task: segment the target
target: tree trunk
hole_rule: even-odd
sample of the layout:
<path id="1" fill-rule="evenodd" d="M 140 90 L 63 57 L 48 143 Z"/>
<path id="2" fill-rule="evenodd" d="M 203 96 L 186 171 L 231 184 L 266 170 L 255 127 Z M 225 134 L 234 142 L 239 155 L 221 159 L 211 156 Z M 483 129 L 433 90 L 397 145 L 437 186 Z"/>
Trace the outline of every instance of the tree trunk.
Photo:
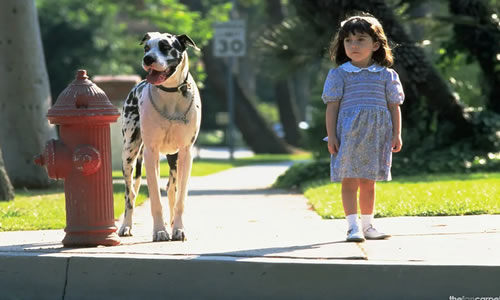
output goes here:
<path id="1" fill-rule="evenodd" d="M 455 17 L 471 17 L 470 24 L 456 22 L 454 25 L 454 38 L 458 45 L 469 53 L 473 57 L 477 59 L 488 87 L 488 99 L 487 108 L 497 113 L 500 113 L 500 61 L 498 57 L 500 53 L 500 22 L 492 18 L 493 12 L 487 1 L 471 0 L 453 0 L 448 2 L 450 11 Z"/>
<path id="2" fill-rule="evenodd" d="M 295 105 L 296 105 L 297 115 L 297 119 L 300 121 L 310 121 L 310 113 L 307 109 L 310 107 L 311 91 L 311 78 L 315 78 L 314 77 L 316 70 L 312 66 L 306 65 L 308 66 L 303 66 L 293 73 L 288 81 L 289 88 L 292 92 Z M 314 70 L 313 72 L 310 70 Z"/>
<path id="3" fill-rule="evenodd" d="M 289 144 L 295 146 L 300 146 L 300 142 L 301 138 L 298 126 L 299 120 L 298 122 L 297 115 L 298 117 L 296 106 L 290 93 L 289 88 L 288 79 L 282 79 L 274 83 L 275 96 L 279 111 L 280 119 L 285 135 L 285 141 Z"/>
<path id="4" fill-rule="evenodd" d="M 242 134 L 245 141 L 252 150 L 256 153 L 290 153 L 291 149 L 275 134 L 258 112 L 254 106 L 244 94 L 238 84 L 235 84 L 234 90 L 235 94 L 235 119 L 236 125 Z M 227 72 L 222 63 L 217 58 L 213 56 L 212 49 L 212 42 L 202 49 L 203 53 L 203 60 L 207 74 L 207 80 L 210 86 L 214 88 L 220 100 L 227 104 L 226 93 L 227 88 L 224 74 Z"/>
<path id="5" fill-rule="evenodd" d="M 297 105 L 292 97 L 289 85 L 290 78 L 282 78 L 284 79 L 279 79 L 274 82 L 274 89 L 276 100 L 279 110 L 280 119 L 285 135 L 285 141 L 291 145 L 299 146 L 301 137 L 298 126 L 299 120 L 299 116 L 297 110 Z M 268 0 L 265 5 L 272 25 L 280 24 L 283 21 L 284 17 L 282 9 L 281 0 Z"/>
<path id="6" fill-rule="evenodd" d="M 50 183 L 46 170 L 33 164 L 33 157 L 37 154 L 41 153 L 47 140 L 56 136 L 55 128 L 49 125 L 46 117 L 51 101 L 48 78 L 44 57 L 36 9 L 34 0 L 2 0 L 0 4 L 0 120 L 0 143 L 3 148 L 6 169 L 14 186 L 19 187 L 46 187 Z"/>
<path id="7" fill-rule="evenodd" d="M 0 149 L 0 201 L 8 201 L 14 199 L 14 190 L 11 183 L 7 173 L 5 169 L 1 148 Z"/>
<path id="8" fill-rule="evenodd" d="M 472 132 L 472 126 L 464 115 L 463 108 L 454 96 L 448 86 L 431 63 L 427 59 L 422 49 L 418 48 L 409 37 L 401 24 L 397 19 L 392 9 L 382 0 L 371 0 L 349 1 L 338 0 L 334 1 L 326 0 L 294 0 L 298 12 L 302 18 L 306 18 L 314 26 L 317 36 L 328 41 L 334 33 L 347 13 L 354 11 L 363 11 L 371 13 L 380 20 L 390 41 L 394 42 L 399 46 L 394 49 L 395 59 L 394 68 L 400 73 L 404 88 L 407 95 L 406 101 L 402 108 L 405 113 L 408 106 L 412 106 L 413 102 L 418 101 L 418 95 L 424 96 L 429 109 L 437 113 L 440 122 L 453 124 L 452 132 L 450 132 L 450 140 L 468 137 Z"/>

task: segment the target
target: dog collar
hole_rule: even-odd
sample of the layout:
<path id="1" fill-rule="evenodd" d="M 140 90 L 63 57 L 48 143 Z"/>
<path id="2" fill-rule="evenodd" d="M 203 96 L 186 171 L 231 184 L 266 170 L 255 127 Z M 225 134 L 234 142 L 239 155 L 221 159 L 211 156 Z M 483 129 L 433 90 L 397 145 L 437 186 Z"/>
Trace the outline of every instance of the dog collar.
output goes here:
<path id="1" fill-rule="evenodd" d="M 185 79 L 181 84 L 176 87 L 165 87 L 161 85 L 153 85 L 157 88 L 163 91 L 172 93 L 173 92 L 179 92 L 183 93 L 186 92 L 188 86 L 189 86 L 188 82 L 189 72 Z"/>
<path id="2" fill-rule="evenodd" d="M 170 121 L 179 121 L 184 123 L 185 124 L 189 123 L 189 119 L 188 121 L 187 116 L 188 113 L 191 109 L 194 101 L 194 97 L 192 98 L 188 107 L 182 116 L 172 116 L 161 110 L 159 108 L 153 99 L 151 92 L 151 85 L 150 83 L 148 91 L 149 99 L 154 109 L 164 118 Z"/>

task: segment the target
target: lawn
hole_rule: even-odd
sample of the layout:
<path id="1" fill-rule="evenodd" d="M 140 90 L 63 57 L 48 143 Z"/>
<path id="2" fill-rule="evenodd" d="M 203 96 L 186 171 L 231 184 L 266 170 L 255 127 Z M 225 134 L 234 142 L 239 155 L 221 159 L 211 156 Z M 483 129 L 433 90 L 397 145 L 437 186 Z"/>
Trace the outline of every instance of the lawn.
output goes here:
<path id="1" fill-rule="evenodd" d="M 15 190 L 16 195 L 14 201 L 4 202 L 0 202 L 0 231 L 38 230 L 49 229 L 59 229 L 64 228 L 66 223 L 65 214 L 65 199 L 63 186 L 47 190 Z M 113 188 L 115 217 L 119 217 L 124 211 L 124 184 L 114 184 Z M 138 205 L 142 204 L 148 197 L 147 187 L 142 187 L 135 203 Z"/>
<path id="2" fill-rule="evenodd" d="M 376 188 L 376 217 L 415 216 L 438 216 L 461 215 L 492 214 L 500 214 L 500 173 L 476 173 L 478 174 L 427 175 L 396 178 L 390 182 L 378 182 Z M 341 184 L 324 181 L 316 181 L 305 186 L 303 190 L 304 194 L 318 214 L 325 218 L 344 218 L 341 196 Z"/>
<path id="3" fill-rule="evenodd" d="M 399 177 L 391 182 L 377 183 L 377 196 L 376 217 L 405 216 L 429 216 L 452 215 L 489 214 L 500 214 L 500 173 L 477 173 L 460 175 L 435 175 L 404 177 Z M 6 202 L 0 202 L 0 231 L 52 229 L 60 229 L 65 227 L 65 209 L 64 192 L 62 187 L 46 190 L 16 190 L 16 197 L 14 201 Z M 317 181 L 304 186 L 304 193 L 318 213 L 325 218 L 344 218 L 340 194 L 340 184 L 335 184 L 325 181 Z M 237 166 L 249 165 L 259 163 L 307 159 L 309 156 L 292 156 L 260 155 L 252 158 L 236 159 L 232 162 L 225 160 L 195 160 L 193 167 L 193 176 L 207 175 Z M 114 184 L 114 195 L 115 217 L 120 216 L 124 211 L 124 184 Z M 144 185 L 136 202 L 138 206 L 148 198 L 147 189 Z M 162 165 L 162 177 L 168 172 L 168 166 L 165 161 Z M 121 178 L 121 172 L 115 173 L 114 177 Z"/>
<path id="4" fill-rule="evenodd" d="M 245 158 L 237 158 L 232 161 L 224 159 L 194 159 L 191 175 L 194 176 L 205 176 L 229 169 L 235 167 L 255 164 L 264 163 L 269 163 L 295 160 L 293 161 L 307 160 L 311 159 L 311 155 L 307 152 L 302 154 L 295 154 L 291 155 L 283 154 L 260 154 Z M 169 167 L 167 161 L 160 161 L 160 177 L 168 177 L 169 171 Z M 123 176 L 121 170 L 113 170 L 113 178 L 122 178 Z M 145 169 L 143 165 L 142 173 L 142 177 L 145 178 Z"/>
<path id="5" fill-rule="evenodd" d="M 14 200 L 9 202 L 4 202 L 0 201 L 0 231 L 38 230 L 47 229 L 60 229 L 65 227 L 65 208 L 64 191 L 61 183 L 60 187 L 47 190 L 15 190 L 16 195 Z M 236 159 L 231 162 L 228 160 L 210 160 L 206 159 L 195 160 L 192 171 L 192 176 L 203 176 L 211 174 L 237 166 L 249 165 L 259 163 L 267 163 L 294 160 L 305 160 L 310 158 L 310 154 L 302 154 L 298 155 L 256 155 L 250 158 L 246 158 Z M 115 217 L 119 217 L 124 211 L 124 184 L 114 184 L 114 203 Z M 147 187 L 142 186 L 138 197 L 136 201 L 136 205 L 142 204 L 148 197 Z M 167 162 L 161 162 L 161 176 L 168 176 L 169 167 Z M 121 171 L 113 171 L 113 177 L 118 179 L 122 178 Z"/>

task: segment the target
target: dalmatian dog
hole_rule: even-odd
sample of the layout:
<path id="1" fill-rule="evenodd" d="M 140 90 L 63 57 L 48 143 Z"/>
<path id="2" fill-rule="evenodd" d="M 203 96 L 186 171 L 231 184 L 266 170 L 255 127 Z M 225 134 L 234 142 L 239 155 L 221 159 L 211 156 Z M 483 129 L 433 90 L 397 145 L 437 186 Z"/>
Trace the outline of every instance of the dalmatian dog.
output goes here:
<path id="1" fill-rule="evenodd" d="M 187 186 L 192 166 L 193 146 L 199 132 L 201 119 L 201 101 L 199 92 L 194 80 L 189 71 L 188 55 L 186 49 L 188 45 L 199 51 L 191 38 L 186 35 L 175 35 L 167 33 L 150 32 L 146 34 L 141 42 L 144 46 L 145 53 L 142 62 L 143 69 L 148 73 L 147 77 L 133 88 L 124 103 L 122 115 L 122 130 L 124 141 L 122 156 L 125 182 L 125 216 L 119 231 L 119 236 L 131 236 L 135 201 L 140 185 L 142 164 L 144 158 L 153 222 L 153 241 L 185 240 L 183 217 L 184 205 L 187 194 Z M 167 188 L 170 212 L 171 237 L 168 232 L 164 217 L 159 185 L 159 169 L 160 155 L 166 155 L 170 170 Z"/>

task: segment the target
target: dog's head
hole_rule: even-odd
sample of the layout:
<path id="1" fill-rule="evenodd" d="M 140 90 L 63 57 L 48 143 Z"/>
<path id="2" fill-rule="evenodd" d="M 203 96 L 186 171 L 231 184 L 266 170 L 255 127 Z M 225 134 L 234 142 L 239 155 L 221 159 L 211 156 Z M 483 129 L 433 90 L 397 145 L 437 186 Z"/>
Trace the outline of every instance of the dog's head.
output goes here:
<path id="1" fill-rule="evenodd" d="M 175 35 L 167 33 L 150 32 L 146 33 L 140 44 L 145 44 L 144 49 L 145 53 L 143 58 L 142 65 L 145 71 L 149 73 L 146 78 L 149 83 L 159 85 L 168 79 L 171 75 L 175 73 L 177 66 L 183 61 L 183 56 L 187 46 L 190 46 L 199 51 L 199 49 L 188 35 Z"/>

